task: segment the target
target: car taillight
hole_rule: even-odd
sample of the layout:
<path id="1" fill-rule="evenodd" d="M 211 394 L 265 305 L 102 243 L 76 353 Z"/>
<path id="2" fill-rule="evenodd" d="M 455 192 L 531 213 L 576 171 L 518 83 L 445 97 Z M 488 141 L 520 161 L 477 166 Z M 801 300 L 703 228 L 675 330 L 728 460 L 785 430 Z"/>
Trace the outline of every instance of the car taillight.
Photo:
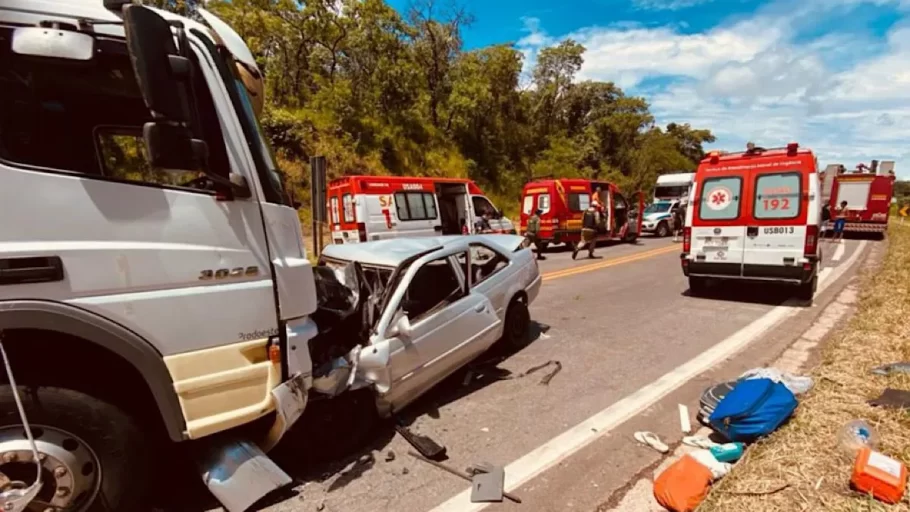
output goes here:
<path id="1" fill-rule="evenodd" d="M 366 242 L 367 238 L 366 227 L 364 223 L 358 223 L 357 226 L 360 241 L 362 242 Z"/>
<path id="2" fill-rule="evenodd" d="M 688 253 L 691 251 L 691 227 L 686 226 L 683 230 L 683 252 Z"/>
<path id="3" fill-rule="evenodd" d="M 813 256 L 816 254 L 818 235 L 818 227 L 810 225 L 811 226 L 807 226 L 805 242 L 804 247 L 804 256 Z"/>

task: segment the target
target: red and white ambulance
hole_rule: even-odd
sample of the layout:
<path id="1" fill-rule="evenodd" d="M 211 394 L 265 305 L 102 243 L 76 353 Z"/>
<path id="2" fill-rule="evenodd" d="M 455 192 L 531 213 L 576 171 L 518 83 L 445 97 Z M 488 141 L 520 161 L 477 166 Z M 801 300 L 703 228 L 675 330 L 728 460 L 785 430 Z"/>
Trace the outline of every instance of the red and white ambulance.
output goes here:
<path id="1" fill-rule="evenodd" d="M 522 232 L 526 230 L 528 220 L 535 210 L 541 210 L 541 221 L 539 237 L 544 249 L 550 244 L 577 244 L 581 239 L 583 213 L 589 206 L 594 196 L 605 208 L 606 217 L 603 229 L 597 233 L 595 241 L 618 240 L 634 242 L 641 233 L 644 204 L 643 194 L 637 191 L 629 198 L 624 197 L 616 185 L 610 182 L 576 178 L 565 178 L 561 179 L 542 179 L 527 183 L 523 190 L 520 220 Z"/>
<path id="2" fill-rule="evenodd" d="M 690 196 L 690 206 L 687 210 L 681 259 L 683 272 L 689 278 L 690 294 L 701 294 L 709 280 L 781 282 L 798 286 L 800 299 L 811 300 L 817 287 L 821 253 L 818 241 L 822 205 L 817 168 L 817 160 L 812 151 L 793 142 L 783 148 L 763 149 L 750 143 L 746 152 L 730 153 L 712 152 L 699 164 Z"/>
<path id="3" fill-rule="evenodd" d="M 467 179 L 447 178 L 385 176 L 346 176 L 330 181 L 327 191 L 327 208 L 334 244 L 353 243 L 403 237 L 434 236 L 449 234 L 473 233 L 475 221 L 486 212 L 491 213 L 490 226 L 493 233 L 516 233 L 513 224 L 493 204 L 473 181 Z"/>

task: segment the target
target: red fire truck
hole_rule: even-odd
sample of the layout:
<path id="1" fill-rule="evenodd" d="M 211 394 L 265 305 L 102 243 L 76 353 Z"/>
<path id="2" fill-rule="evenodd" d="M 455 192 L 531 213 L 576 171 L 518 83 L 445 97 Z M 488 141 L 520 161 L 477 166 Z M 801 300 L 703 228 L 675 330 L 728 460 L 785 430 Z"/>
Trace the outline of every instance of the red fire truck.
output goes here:
<path id="1" fill-rule="evenodd" d="M 842 201 L 847 201 L 845 232 L 866 232 L 879 233 L 883 237 L 887 227 L 893 194 L 893 187 L 896 180 L 893 161 L 883 161 L 880 166 L 878 160 L 872 160 L 871 165 L 859 164 L 854 171 L 849 172 L 842 166 L 829 166 L 825 175 L 821 178 L 824 182 L 822 190 L 830 189 L 829 203 L 832 213 Z"/>
<path id="2" fill-rule="evenodd" d="M 627 200 L 613 183 L 583 179 L 543 179 L 527 183 L 523 191 L 521 215 L 520 219 L 522 234 L 526 229 L 528 219 L 534 210 L 541 209 L 540 237 L 543 245 L 565 243 L 571 245 L 579 242 L 581 238 L 581 226 L 583 213 L 589 206 L 592 196 L 597 195 L 600 203 L 605 205 L 607 217 L 606 229 L 597 235 L 596 241 L 613 240 L 633 241 L 640 235 L 642 227 L 641 222 L 644 206 L 642 193 L 638 192 Z"/>

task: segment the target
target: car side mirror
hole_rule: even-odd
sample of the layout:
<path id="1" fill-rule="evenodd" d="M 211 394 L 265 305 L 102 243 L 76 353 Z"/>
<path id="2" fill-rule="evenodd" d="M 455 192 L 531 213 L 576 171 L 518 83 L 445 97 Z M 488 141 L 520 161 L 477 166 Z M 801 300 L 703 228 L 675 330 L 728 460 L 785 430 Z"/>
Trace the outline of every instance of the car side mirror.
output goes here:
<path id="1" fill-rule="evenodd" d="M 192 127 L 194 119 L 192 105 L 192 63 L 188 56 L 189 48 L 182 25 L 176 25 L 179 48 L 174 39 L 171 24 L 151 9 L 135 4 L 128 4 L 123 6 L 123 16 L 126 39 L 138 86 L 147 107 L 155 120 L 145 124 L 143 131 L 151 166 L 165 170 L 205 170 L 208 153 L 205 141 L 194 138 Z"/>
<path id="2" fill-rule="evenodd" d="M 412 327 L 409 319 L 407 315 L 402 315 L 398 320 L 395 325 L 395 329 L 394 330 L 396 334 L 401 340 L 406 342 L 411 340 L 412 332 Z"/>

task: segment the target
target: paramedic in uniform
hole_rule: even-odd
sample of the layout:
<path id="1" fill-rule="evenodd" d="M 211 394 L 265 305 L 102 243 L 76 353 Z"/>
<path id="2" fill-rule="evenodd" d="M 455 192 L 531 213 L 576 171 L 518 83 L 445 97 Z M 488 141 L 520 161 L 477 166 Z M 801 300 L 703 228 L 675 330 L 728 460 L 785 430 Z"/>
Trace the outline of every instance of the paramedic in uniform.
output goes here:
<path id="1" fill-rule="evenodd" d="M 583 215 L 582 224 L 581 241 L 575 245 L 573 249 L 572 260 L 576 259 L 578 252 L 587 246 L 588 249 L 588 257 L 593 259 L 596 242 L 596 234 L 599 221 L 599 212 L 595 202 L 592 200 Z"/>
<path id="2" fill-rule="evenodd" d="M 541 245 L 539 234 L 541 221 L 540 216 L 543 213 L 541 209 L 536 209 L 528 220 L 525 234 L 527 246 L 534 245 L 536 248 L 538 261 L 546 259 L 543 255 L 542 244 Z"/>

